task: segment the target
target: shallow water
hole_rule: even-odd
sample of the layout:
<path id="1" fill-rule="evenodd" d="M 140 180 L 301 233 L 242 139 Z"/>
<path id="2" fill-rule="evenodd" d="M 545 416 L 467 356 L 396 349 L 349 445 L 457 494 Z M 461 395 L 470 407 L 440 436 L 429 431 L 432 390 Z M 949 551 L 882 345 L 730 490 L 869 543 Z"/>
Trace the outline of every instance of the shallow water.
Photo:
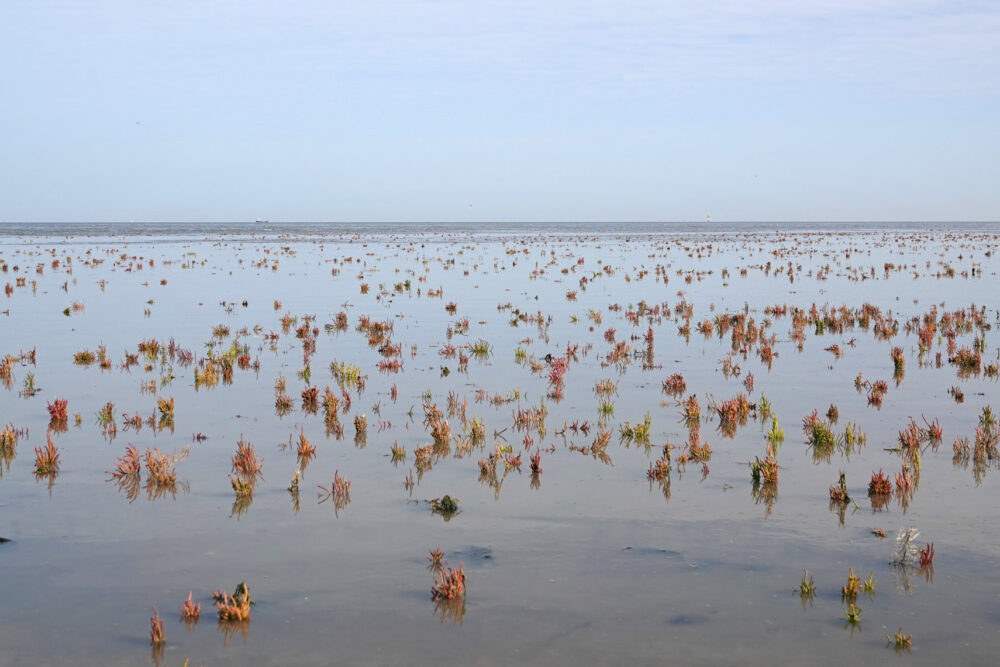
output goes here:
<path id="1" fill-rule="evenodd" d="M 984 406 L 1000 409 L 997 381 L 986 369 L 998 359 L 996 294 L 1000 224 L 912 225 L 508 225 L 484 231 L 460 226 L 210 225 L 21 225 L 0 227 L 0 281 L 13 286 L 0 314 L 0 356 L 13 355 L 10 386 L 0 392 L 0 423 L 27 430 L 0 471 L 0 551 L 4 594 L 0 600 L 0 664 L 235 664 L 533 664 L 678 662 L 700 664 L 873 662 L 899 626 L 914 638 L 909 660 L 992 664 L 1000 628 L 996 567 L 1000 549 L 996 461 L 953 463 L 953 440 L 973 438 Z M 744 392 L 757 406 L 766 395 L 783 430 L 776 497 L 754 494 L 747 462 L 764 457 L 769 420 L 750 419 L 729 438 L 710 407 Z M 294 331 L 310 315 L 317 330 L 309 385 L 341 393 L 330 363 L 354 363 L 366 379 L 363 391 L 347 387 L 353 406 L 339 417 L 344 437 L 328 434 L 323 415 L 301 410 L 303 344 Z M 881 468 L 893 479 L 904 459 L 892 449 L 911 418 L 942 424 L 942 443 L 922 448 L 917 489 L 905 506 L 896 497 L 876 513 L 867 495 L 868 479 Z M 127 444 L 179 454 L 174 492 L 128 495 L 107 479 Z M 936 307 L 937 316 L 975 308 L 979 325 L 955 331 L 956 348 L 981 348 L 981 372 L 959 377 L 940 327 L 924 357 L 906 323 Z M 900 328 L 888 341 L 856 322 L 839 333 L 806 325 L 800 350 L 793 336 L 793 308 L 859 311 L 867 302 Z M 803 435 L 802 418 L 838 405 L 837 435 L 850 421 L 868 435 L 865 445 L 816 458 Z M 701 439 L 712 447 L 707 464 L 677 461 L 689 436 L 675 399 L 661 391 L 662 381 L 678 371 L 701 403 Z M 468 575 L 464 613 L 431 601 L 427 553 L 437 546 Z M 699 334 L 698 323 L 741 312 L 774 337 L 772 366 L 763 365 L 755 343 L 735 353 L 730 335 Z M 427 391 L 452 426 L 449 451 L 418 476 L 413 449 L 433 442 L 421 419 Z M 227 476 L 241 435 L 264 459 L 251 505 L 239 508 Z M 210 592 L 246 580 L 256 601 L 248 626 L 218 626 Z M 58 476 L 35 478 L 33 448 L 45 445 L 50 400 L 68 400 L 69 429 L 51 436 L 61 456 Z M 228 349 L 236 338 L 260 369 L 234 369 L 230 383 L 195 387 L 194 368 Z M 932 569 L 891 567 L 892 535 L 913 525 L 937 551 Z M 357 328 L 362 318 L 391 323 L 390 344 L 401 344 L 401 373 L 379 372 L 380 353 Z M 195 355 L 189 367 L 166 355 L 124 370 L 125 356 L 146 339 L 171 340 Z M 605 463 L 588 452 L 602 417 L 595 381 L 617 381 Z M 875 577 L 875 594 L 859 594 L 860 627 L 846 627 L 841 594 L 849 570 Z M 460 456 L 461 415 L 448 410 L 449 391 L 485 424 L 485 443 Z M 494 451 L 495 439 L 523 455 L 521 466 L 481 481 L 478 461 Z M 124 414 L 156 415 L 156 396 L 176 399 L 174 427 L 125 429 Z M 303 473 L 298 510 L 287 488 L 299 463 L 287 443 L 302 432 L 319 450 Z M 579 346 L 568 366 L 562 398 L 550 398 L 545 355 L 566 356 L 568 346 Z M 350 503 L 338 510 L 316 497 L 338 471 L 351 482 Z M 482 338 L 492 347 L 485 360 L 471 355 L 466 369 L 440 353 L 449 343 L 459 349 Z M 544 434 L 515 429 L 513 412 L 545 404 Z M 167 640 L 162 655 L 151 653 L 147 621 L 155 604 L 164 620 Z M 176 611 L 190 589 L 203 604 L 201 621 L 189 632 Z M 424 502 L 447 493 L 461 499 L 461 512 L 446 522 Z M 880 409 L 854 386 L 857 375 L 889 383 Z M 646 477 L 667 443 L 675 444 L 668 485 Z M 74 353 L 104 345 L 112 368 L 74 365 Z M 650 414 L 650 445 L 620 441 L 621 426 L 641 423 Z M 282 417 L 275 412 L 275 380 L 283 376 L 295 408 Z M 854 502 L 831 506 L 828 490 L 842 470 Z M 113 401 L 118 434 L 103 435 L 95 414 Z M 621 363 L 609 363 L 608 329 L 632 348 Z M 810 602 L 795 592 L 806 568 L 819 589 Z M 897 345 L 905 352 L 905 374 L 896 382 L 890 352 Z M 527 459 L 538 445 L 543 470 L 534 489 Z M 355 442 L 353 418 L 362 412 L 368 419 L 366 442 Z M 500 406 L 477 398 L 477 390 L 520 398 Z M 406 447 L 406 461 L 392 463 L 390 444 Z M 726 377 L 721 360 L 729 355 L 741 372 Z M 690 305 L 689 337 L 681 334 L 683 304 Z M 26 374 L 33 373 L 38 393 L 23 396 Z M 348 330 L 326 329 L 343 310 Z M 641 301 L 654 312 L 629 317 Z M 961 404 L 948 393 L 953 385 L 965 393 Z M 787 304 L 786 316 L 764 313 Z M 218 324 L 230 332 L 211 341 Z M 19 354 L 35 348 L 35 364 Z M 298 318 L 285 333 L 281 319 Z"/>

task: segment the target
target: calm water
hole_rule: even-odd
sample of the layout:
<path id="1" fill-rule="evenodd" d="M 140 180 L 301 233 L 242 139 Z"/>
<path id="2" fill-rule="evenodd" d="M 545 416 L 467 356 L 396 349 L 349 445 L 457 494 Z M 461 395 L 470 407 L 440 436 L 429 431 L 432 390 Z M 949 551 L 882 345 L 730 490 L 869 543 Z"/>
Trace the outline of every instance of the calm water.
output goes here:
<path id="1" fill-rule="evenodd" d="M 2 225 L 0 238 L 0 282 L 12 286 L 0 309 L 0 356 L 12 355 L 10 385 L 0 391 L 0 421 L 28 431 L 0 466 L 0 560 L 0 665 L 12 664 L 277 664 L 648 664 L 825 664 L 896 659 L 884 636 L 900 627 L 914 639 L 906 661 L 990 664 L 1000 642 L 998 473 L 994 459 L 981 468 L 953 460 L 952 442 L 974 436 L 984 406 L 1000 409 L 997 381 L 986 369 L 998 361 L 998 224 L 714 224 L 505 225 L 485 230 L 459 225 Z M 867 494 L 868 480 L 880 468 L 893 480 L 903 465 L 897 435 L 912 419 L 942 424 L 942 444 L 922 450 L 916 493 L 875 512 Z M 742 394 L 759 407 L 766 396 L 784 432 L 776 494 L 754 492 L 747 462 L 764 457 L 771 420 L 750 419 L 729 438 L 710 406 Z M 120 491 L 107 474 L 128 444 L 177 455 L 174 493 Z M 349 386 L 341 439 L 301 406 L 304 387 L 343 392 L 330 368 L 337 361 L 355 365 L 365 378 L 363 390 Z M 865 445 L 818 456 L 803 436 L 802 418 L 838 406 L 837 435 L 851 422 L 867 435 Z M 468 575 L 464 609 L 434 605 L 426 554 L 437 546 Z M 690 435 L 675 399 L 661 385 L 678 372 L 701 404 L 700 439 L 711 446 L 710 461 L 677 461 Z M 868 303 L 899 330 L 887 340 L 856 320 L 841 331 L 809 322 L 797 341 L 793 310 L 858 313 Z M 240 436 L 253 443 L 264 464 L 251 505 L 237 504 L 228 476 Z M 246 580 L 256 601 L 250 623 L 241 629 L 217 624 L 210 592 Z M 890 566 L 893 534 L 911 525 L 936 548 L 933 570 Z M 49 401 L 68 400 L 68 429 L 51 435 L 61 457 L 58 476 L 35 476 L 34 448 L 46 445 Z M 413 450 L 433 442 L 423 423 L 423 401 L 437 405 L 451 426 L 452 442 L 421 475 Z M 955 347 L 981 350 L 982 370 L 964 377 L 949 363 L 947 314 L 975 312 L 978 325 L 953 327 Z M 212 387 L 195 384 L 195 368 L 223 355 L 237 341 L 251 363 Z M 740 314 L 762 328 L 776 356 L 768 369 L 756 343 L 741 349 L 717 325 Z M 859 595 L 860 627 L 846 627 L 841 593 L 850 570 L 875 577 L 875 593 Z M 172 339 L 195 358 L 190 366 L 164 355 L 122 368 L 143 341 Z M 299 464 L 291 448 L 302 432 L 318 449 L 303 473 L 298 506 L 287 488 Z M 155 417 L 158 397 L 175 399 L 174 426 L 125 428 L 127 416 Z M 500 444 L 523 456 L 520 470 L 497 463 L 495 477 L 481 479 L 479 463 Z M 316 497 L 337 471 L 351 481 L 350 503 L 338 510 Z M 552 397 L 545 355 L 563 358 L 570 354 L 562 396 Z M 466 421 L 482 420 L 486 442 L 466 452 L 461 447 L 463 401 Z M 203 605 L 201 621 L 188 631 L 176 610 L 190 590 Z M 150 651 L 148 619 L 155 604 L 166 624 L 163 654 Z M 461 512 L 447 522 L 424 502 L 447 493 L 461 499 Z M 544 429 L 517 430 L 514 411 L 545 406 Z M 855 387 L 857 375 L 889 385 L 880 409 Z M 668 482 L 646 479 L 667 443 L 675 445 Z M 110 369 L 74 364 L 74 353 L 106 346 Z M 937 329 L 923 357 L 914 329 L 934 307 Z M 649 446 L 620 439 L 622 426 L 641 424 L 650 415 Z M 831 506 L 828 490 L 842 470 L 854 502 Z M 399 344 L 400 372 L 379 371 L 380 346 Z M 392 325 L 387 338 L 370 346 L 363 318 Z M 275 411 L 276 382 L 283 378 L 294 408 L 282 416 Z M 96 413 L 112 401 L 118 434 L 104 434 Z M 807 568 L 819 590 L 810 602 L 794 591 Z M 602 427 L 611 435 L 604 460 L 589 449 Z M 316 340 L 309 355 L 295 330 L 307 320 Z M 902 347 L 906 372 L 896 381 L 890 349 Z M 527 458 L 539 446 L 542 470 L 534 485 Z M 367 439 L 355 441 L 354 417 L 367 415 Z M 610 397 L 594 393 L 602 379 L 618 384 Z M 487 341 L 491 355 L 477 358 L 467 346 Z M 615 363 L 607 358 L 622 341 L 631 349 Z M 406 447 L 405 461 L 392 462 L 392 444 Z M 343 311 L 348 329 L 333 326 Z M 490 396 L 518 397 L 497 405 Z"/>

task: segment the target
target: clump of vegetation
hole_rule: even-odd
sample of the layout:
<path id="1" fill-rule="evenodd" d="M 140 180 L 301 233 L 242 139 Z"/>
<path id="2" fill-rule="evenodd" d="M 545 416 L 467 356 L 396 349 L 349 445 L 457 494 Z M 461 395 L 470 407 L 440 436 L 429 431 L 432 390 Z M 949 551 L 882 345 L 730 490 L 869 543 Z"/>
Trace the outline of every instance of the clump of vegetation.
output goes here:
<path id="1" fill-rule="evenodd" d="M 0 431 L 0 458 L 6 462 L 14 458 L 17 443 L 21 435 L 21 431 L 14 428 L 10 422 L 6 422 L 3 431 Z"/>
<path id="2" fill-rule="evenodd" d="M 262 467 L 263 459 L 257 456 L 255 449 L 252 443 L 245 441 L 241 435 L 237 445 L 237 452 L 232 458 L 232 470 L 240 478 L 250 483 L 255 482 L 258 478 L 262 478 Z"/>
<path id="3" fill-rule="evenodd" d="M 56 399 L 46 405 L 50 416 L 50 428 L 57 431 L 66 431 L 68 416 L 67 409 L 68 403 L 66 399 Z"/>
<path id="4" fill-rule="evenodd" d="M 848 625 L 853 626 L 857 626 L 860 622 L 862 608 L 858 607 L 852 602 L 844 613 L 847 620 Z"/>
<path id="5" fill-rule="evenodd" d="M 833 432 L 829 423 L 821 419 L 818 415 L 818 410 L 814 410 L 812 413 L 803 419 L 803 430 L 806 436 L 807 442 L 818 453 L 825 456 L 832 452 L 836 444 L 836 437 Z"/>
<path id="6" fill-rule="evenodd" d="M 314 386 L 308 386 L 301 391 L 301 406 L 303 411 L 309 414 L 316 414 L 318 411 L 318 399 L 319 401 L 318 387 Z"/>
<path id="7" fill-rule="evenodd" d="M 851 499 L 847 490 L 846 479 L 846 474 L 841 470 L 838 483 L 830 487 L 829 492 L 831 502 L 843 504 L 847 504 Z"/>
<path id="8" fill-rule="evenodd" d="M 686 389 L 686 383 L 681 373 L 675 373 L 662 382 L 662 391 L 669 395 L 678 396 L 684 393 Z"/>
<path id="9" fill-rule="evenodd" d="M 250 612 L 253 602 L 245 582 L 240 582 L 231 596 L 223 590 L 216 590 L 212 595 L 217 610 L 219 622 L 241 622 L 250 620 Z"/>
<path id="10" fill-rule="evenodd" d="M 443 569 L 444 565 L 443 563 L 444 553 L 440 548 L 429 550 L 428 563 L 429 561 L 428 569 L 432 571 L 438 571 Z"/>
<path id="11" fill-rule="evenodd" d="M 432 513 L 441 514 L 446 520 L 456 515 L 459 511 L 459 506 L 460 500 L 450 495 L 446 494 L 439 498 L 435 498 L 430 501 Z"/>
<path id="12" fill-rule="evenodd" d="M 151 643 L 155 646 L 165 644 L 165 633 L 162 619 L 160 617 L 154 605 L 152 608 L 154 614 L 150 621 L 151 630 L 150 631 Z"/>
<path id="13" fill-rule="evenodd" d="M 723 402 L 715 407 L 720 420 L 720 430 L 725 434 L 731 437 L 734 435 L 737 427 L 746 423 L 751 407 L 744 393 L 740 393 L 734 398 Z"/>
<path id="14" fill-rule="evenodd" d="M 162 418 L 168 421 L 172 421 L 174 417 L 175 401 L 173 396 L 169 400 L 162 397 L 157 397 L 157 406 Z"/>
<path id="15" fill-rule="evenodd" d="M 121 479 L 129 477 L 139 477 L 141 469 L 140 455 L 136 447 L 128 445 L 124 455 L 116 459 L 114 470 L 106 471 L 115 479 Z"/>
<path id="16" fill-rule="evenodd" d="M 892 485 L 888 476 L 880 469 L 878 473 L 873 472 L 871 480 L 869 484 L 868 491 L 868 496 L 887 496 L 891 495 L 892 489 Z"/>
<path id="17" fill-rule="evenodd" d="M 649 443 L 651 423 L 651 415 L 647 413 L 642 424 L 633 425 L 627 421 L 624 425 L 620 426 L 620 440 L 626 444 L 634 442 L 641 444 Z"/>
<path id="18" fill-rule="evenodd" d="M 784 441 L 784 434 L 783 430 L 779 424 L 776 416 L 772 415 L 771 418 L 772 422 L 770 428 L 766 434 L 766 438 L 769 444 L 773 449 L 777 450 L 778 446 Z"/>
<path id="19" fill-rule="evenodd" d="M 669 451 L 666 451 L 662 457 L 650 463 L 649 469 L 647 473 L 647 479 L 661 481 L 665 479 L 669 476 L 671 465 Z"/>
<path id="20" fill-rule="evenodd" d="M 921 567 L 926 567 L 933 564 L 935 554 L 934 543 L 930 542 L 919 550 L 919 563 Z"/>
<path id="21" fill-rule="evenodd" d="M 817 588 L 815 584 L 814 579 L 811 575 L 808 575 L 808 571 L 804 570 L 802 579 L 798 588 L 797 591 L 803 599 L 811 601 L 817 592 Z"/>
<path id="22" fill-rule="evenodd" d="M 146 452 L 143 458 L 145 463 L 147 474 L 147 483 L 154 487 L 167 489 L 171 489 L 175 486 L 177 479 L 177 474 L 172 464 L 171 458 L 167 455 L 162 453 L 156 448 L 147 448 Z M 126 456 L 132 456 L 127 450 Z"/>
<path id="23" fill-rule="evenodd" d="M 958 373 L 960 377 L 967 377 L 971 375 L 978 375 L 981 369 L 982 357 L 980 349 L 972 350 L 968 348 L 960 348 L 948 361 L 952 364 L 958 367 Z"/>
<path id="24" fill-rule="evenodd" d="M 304 469 L 316 454 L 316 446 L 310 443 L 304 434 L 304 429 L 300 429 L 300 434 L 296 448 L 297 459 L 302 468 Z"/>
<path id="25" fill-rule="evenodd" d="M 319 486 L 320 492 L 318 496 L 320 504 L 328 500 L 332 500 L 336 514 L 350 503 L 350 492 L 351 482 L 339 475 L 339 470 L 337 470 L 331 487 L 327 487 Z"/>
<path id="26" fill-rule="evenodd" d="M 94 363 L 96 359 L 94 353 L 87 349 L 77 351 L 74 355 L 74 364 L 84 366 L 88 366 Z"/>
<path id="27" fill-rule="evenodd" d="M 60 456 L 58 450 L 54 445 L 50 436 L 47 436 L 47 443 L 45 447 L 36 447 L 35 450 L 36 461 L 35 466 L 35 474 L 39 476 L 57 474 L 59 469 L 59 460 Z"/>
<path id="28" fill-rule="evenodd" d="M 179 609 L 182 620 L 187 620 L 196 621 L 200 618 L 201 606 L 201 602 L 194 603 L 192 599 L 193 592 L 189 590 L 189 594 L 186 599 L 181 605 Z"/>
<path id="29" fill-rule="evenodd" d="M 887 645 L 893 646 L 897 653 L 904 650 L 909 651 L 912 647 L 912 634 L 904 634 L 901 626 L 898 631 L 892 636 L 886 634 Z"/>
<path id="30" fill-rule="evenodd" d="M 438 571 L 434 584 L 431 589 L 432 600 L 453 600 L 464 598 L 466 593 L 466 578 L 462 562 L 458 569 L 451 569 L 446 562 Z"/>
<path id="31" fill-rule="evenodd" d="M 769 443 L 766 448 L 766 455 L 763 460 L 757 457 L 750 464 L 751 477 L 753 485 L 776 485 L 778 480 L 778 465 L 776 461 L 775 453 Z"/>
<path id="32" fill-rule="evenodd" d="M 903 351 L 901 347 L 896 346 L 891 349 L 891 357 L 894 365 L 894 369 L 897 374 L 902 372 L 904 370 L 905 360 Z"/>
<path id="33" fill-rule="evenodd" d="M 884 380 L 880 380 L 873 383 L 868 383 L 868 390 L 867 399 L 869 404 L 878 408 L 881 407 L 884 396 L 888 390 L 888 385 Z"/>
<path id="34" fill-rule="evenodd" d="M 530 469 L 532 473 L 536 475 L 541 473 L 542 469 L 540 465 L 541 456 L 539 451 L 536 446 L 536 450 L 534 454 L 530 455 Z"/>
<path id="35" fill-rule="evenodd" d="M 852 567 L 850 569 L 847 583 L 842 588 L 842 598 L 846 600 L 853 600 L 856 598 L 860 588 L 861 581 L 854 572 Z"/>
<path id="36" fill-rule="evenodd" d="M 696 395 L 692 394 L 686 400 L 681 403 L 682 411 L 682 421 L 689 429 L 699 424 L 701 413 L 700 406 Z"/>
<path id="37" fill-rule="evenodd" d="M 360 414 L 355 416 L 354 420 L 354 424 L 356 435 L 361 436 L 366 435 L 367 429 L 367 418 L 365 414 Z"/>

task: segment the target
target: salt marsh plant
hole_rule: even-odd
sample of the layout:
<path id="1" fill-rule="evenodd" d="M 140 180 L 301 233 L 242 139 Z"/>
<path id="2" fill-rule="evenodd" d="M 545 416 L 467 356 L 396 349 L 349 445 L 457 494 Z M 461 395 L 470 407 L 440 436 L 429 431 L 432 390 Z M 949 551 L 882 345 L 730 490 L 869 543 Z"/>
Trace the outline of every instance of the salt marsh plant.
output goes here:
<path id="1" fill-rule="evenodd" d="M 698 462 L 705 463 L 711 459 L 712 449 L 710 445 L 701 440 L 700 430 L 696 429 L 692 429 L 689 433 L 686 456 L 683 453 L 679 459 L 682 463 L 688 460 L 693 460 Z"/>
<path id="2" fill-rule="evenodd" d="M 450 495 L 446 494 L 439 498 L 435 498 L 430 501 L 432 513 L 439 514 L 447 521 L 460 512 L 459 503 L 462 501 Z"/>
<path id="3" fill-rule="evenodd" d="M 842 588 L 841 594 L 843 599 L 847 601 L 854 601 L 860 591 L 861 579 L 854 573 L 853 568 L 850 568 L 848 579 L 846 584 Z"/>
<path id="4" fill-rule="evenodd" d="M 301 405 L 303 412 L 310 414 L 316 414 L 318 411 L 318 387 L 314 386 L 308 386 L 301 391 Z"/>
<path id="5" fill-rule="evenodd" d="M 147 484 L 153 487 L 157 487 L 167 489 L 172 489 L 175 485 L 177 481 L 177 473 L 173 466 L 171 458 L 167 455 L 162 453 L 156 448 L 147 448 L 146 452 L 143 457 L 143 461 L 145 465 L 147 474 Z M 125 455 L 130 456 L 129 451 Z"/>
<path id="6" fill-rule="evenodd" d="M 338 411 L 340 400 L 338 396 L 331 390 L 329 386 L 325 386 L 323 401 L 324 421 L 329 425 L 338 421 Z"/>
<path id="7" fill-rule="evenodd" d="M 887 642 L 887 646 L 893 646 L 896 652 L 900 653 L 903 651 L 910 651 L 912 647 L 912 634 L 904 634 L 901 626 L 893 636 L 886 635 Z"/>
<path id="8" fill-rule="evenodd" d="M 851 499 L 848 492 L 846 482 L 846 474 L 841 470 L 838 483 L 830 487 L 829 492 L 831 502 L 846 505 Z"/>
<path id="9" fill-rule="evenodd" d="M 770 428 L 766 434 L 766 439 L 771 448 L 777 451 L 777 449 L 784 440 L 784 431 L 778 423 L 776 416 L 772 415 L 771 420 L 772 420 Z"/>
<path id="10" fill-rule="evenodd" d="M 686 383 L 681 373 L 674 373 L 662 382 L 662 390 L 669 395 L 676 396 L 683 394 L 686 389 Z"/>
<path id="11" fill-rule="evenodd" d="M 252 498 L 254 492 L 255 486 L 253 482 L 240 476 L 229 475 L 229 479 L 233 490 L 237 500 L 247 500 Z"/>
<path id="12" fill-rule="evenodd" d="M 862 612 L 862 609 L 852 602 L 844 613 L 847 620 L 847 624 L 853 628 L 854 627 L 859 625 Z"/>
<path id="13" fill-rule="evenodd" d="M 888 476 L 880 469 L 877 474 L 873 472 L 868 488 L 868 494 L 870 497 L 879 496 L 887 497 L 891 495 L 892 489 L 892 484 Z"/>
<path id="14" fill-rule="evenodd" d="M 474 416 L 472 420 L 466 423 L 465 432 L 466 430 L 466 435 L 473 447 L 481 445 L 484 441 L 486 432 L 484 423 L 482 421 L 478 416 Z"/>
<path id="15" fill-rule="evenodd" d="M 654 461 L 650 463 L 647 473 L 647 477 L 650 481 L 655 480 L 659 481 L 668 477 L 671 469 L 670 454 L 669 449 L 665 448 L 662 456 Z"/>
<path id="16" fill-rule="evenodd" d="M 190 591 L 185 601 L 181 604 L 179 609 L 182 620 L 188 621 L 188 620 L 196 622 L 200 618 L 201 606 L 201 602 L 195 603 L 192 599 L 193 592 Z"/>
<path id="17" fill-rule="evenodd" d="M 165 633 L 162 619 L 160 617 L 154 605 L 152 606 L 154 616 L 150 618 L 150 631 L 151 643 L 155 646 L 165 644 Z"/>
<path id="18" fill-rule="evenodd" d="M 796 590 L 799 594 L 804 607 L 807 602 L 811 604 L 816 594 L 817 590 L 813 577 L 809 575 L 807 570 L 804 570 L 802 579 L 799 586 Z"/>
<path id="19" fill-rule="evenodd" d="M 772 404 L 768 398 L 762 394 L 758 403 L 757 417 L 761 420 L 762 424 L 768 419 L 774 417 Z"/>
<path id="20" fill-rule="evenodd" d="M 17 429 L 8 421 L 4 427 L 3 431 L 0 431 L 0 457 L 6 461 L 13 459 L 15 455 L 15 451 L 17 443 L 21 435 L 21 431 Z"/>
<path id="21" fill-rule="evenodd" d="M 848 453 L 852 450 L 854 446 L 861 446 L 865 444 L 867 440 L 867 435 L 862 431 L 858 425 L 848 422 L 845 427 L 843 438 L 845 449 Z"/>
<path id="22" fill-rule="evenodd" d="M 304 434 L 304 430 L 300 430 L 300 435 L 296 447 L 296 451 L 297 459 L 303 470 L 316 454 L 316 446 L 310 443 Z"/>
<path id="23" fill-rule="evenodd" d="M 814 410 L 812 413 L 803 419 L 803 430 L 809 445 L 819 451 L 828 452 L 832 450 L 836 443 L 836 438 L 829 424 L 818 417 L 818 410 Z"/>
<path id="24" fill-rule="evenodd" d="M 930 542 L 919 550 L 919 563 L 921 567 L 926 567 L 933 564 L 935 554 L 934 543 Z"/>
<path id="25" fill-rule="evenodd" d="M 466 577 L 464 570 L 463 563 L 460 562 L 459 568 L 455 569 L 450 568 L 447 563 L 444 563 L 442 568 L 439 569 L 435 578 L 435 582 L 431 589 L 431 594 L 432 600 L 453 600 L 464 598 L 466 594 Z"/>
<path id="26" fill-rule="evenodd" d="M 114 470 L 107 471 L 114 479 L 118 480 L 131 477 L 138 478 L 141 470 L 141 462 L 139 453 L 136 447 L 130 445 L 126 447 L 126 453 L 116 459 Z"/>
<path id="27" fill-rule="evenodd" d="M 817 590 L 813 577 L 808 574 L 808 570 L 804 570 L 802 579 L 797 591 L 804 596 L 814 596 Z"/>
<path id="28" fill-rule="evenodd" d="M 75 352 L 74 357 L 74 364 L 84 366 L 88 366 L 94 363 L 96 359 L 94 353 L 87 349 L 86 349 Z"/>
<path id="29" fill-rule="evenodd" d="M 693 428 L 699 425 L 701 413 L 700 406 L 696 395 L 692 394 L 684 401 L 680 403 L 682 411 L 682 422 L 689 428 Z"/>
<path id="30" fill-rule="evenodd" d="M 628 421 L 623 425 L 620 426 L 620 441 L 627 445 L 633 442 L 640 444 L 648 444 L 650 439 L 651 417 L 647 411 L 642 424 L 633 425 Z"/>
<path id="31" fill-rule="evenodd" d="M 232 456 L 232 470 L 237 476 L 251 485 L 255 483 L 258 478 L 262 478 L 262 467 L 263 459 L 257 456 L 253 444 L 244 440 L 242 434 L 237 444 L 237 453 Z"/>
<path id="32" fill-rule="evenodd" d="M 896 484 L 897 496 L 902 501 L 909 499 L 916 487 L 916 477 L 908 461 L 903 461 L 900 473 L 897 474 L 895 482 Z"/>
<path id="33" fill-rule="evenodd" d="M 516 469 L 520 473 L 521 459 L 521 454 L 520 452 L 516 455 L 509 453 L 504 454 L 502 458 L 506 470 Z"/>
<path id="34" fill-rule="evenodd" d="M 610 379 L 604 379 L 595 381 L 594 393 L 600 397 L 602 396 L 607 397 L 618 394 L 618 382 Z"/>
<path id="35" fill-rule="evenodd" d="M 473 357 L 479 360 L 483 360 L 489 357 L 492 349 L 489 343 L 483 339 L 479 339 L 470 345 L 469 349 Z"/>
<path id="36" fill-rule="evenodd" d="M 49 428 L 55 431 L 59 432 L 67 430 L 67 424 L 68 416 L 67 409 L 68 403 L 66 399 L 56 399 L 46 405 L 50 416 L 50 421 Z"/>
<path id="37" fill-rule="evenodd" d="M 895 346 L 891 350 L 891 356 L 894 366 L 895 373 L 899 374 L 903 371 L 905 363 L 905 359 L 902 347 Z"/>
<path id="38" fill-rule="evenodd" d="M 444 553 L 440 548 L 429 550 L 428 563 L 429 561 L 428 568 L 431 571 L 438 571 L 443 570 L 444 565 L 443 562 Z"/>
<path id="39" fill-rule="evenodd" d="M 875 573 L 871 572 L 868 577 L 864 580 L 860 582 L 860 591 L 870 596 L 870 597 L 874 595 L 875 591 L 875 585 L 874 574 Z"/>
<path id="40" fill-rule="evenodd" d="M 763 460 L 757 457 L 750 464 L 751 479 L 753 484 L 776 485 L 778 480 L 778 468 L 774 451 L 769 443 L 766 448 L 766 455 Z"/>
<path id="41" fill-rule="evenodd" d="M 355 432 L 357 436 L 362 437 L 366 435 L 367 429 L 367 418 L 365 414 L 360 414 L 355 416 L 354 421 Z"/>
<path id="42" fill-rule="evenodd" d="M 332 501 L 336 514 L 350 503 L 350 490 L 351 482 L 340 476 L 339 470 L 334 473 L 336 474 L 330 488 L 319 486 L 320 492 L 318 496 L 320 504 L 328 500 Z"/>
<path id="43" fill-rule="evenodd" d="M 333 361 L 330 366 L 331 373 L 341 389 L 354 388 L 358 387 L 361 380 L 361 372 L 358 366 L 344 362 Z"/>
<path id="44" fill-rule="evenodd" d="M 542 469 L 540 465 L 541 457 L 540 452 L 536 446 L 536 450 L 534 454 L 530 455 L 530 469 L 532 473 L 536 475 L 541 473 Z"/>
<path id="45" fill-rule="evenodd" d="M 35 469 L 35 475 L 38 476 L 54 475 L 58 473 L 60 456 L 58 450 L 54 445 L 50 436 L 47 435 L 47 445 L 44 447 L 36 447 L 34 451 L 36 456 Z"/>
<path id="46" fill-rule="evenodd" d="M 868 392 L 867 396 L 868 404 L 880 408 L 884 397 L 888 389 L 887 382 L 880 380 L 873 383 L 868 383 Z"/>
<path id="47" fill-rule="evenodd" d="M 715 406 L 715 410 L 720 420 L 719 430 L 728 437 L 733 437 L 738 426 L 745 425 L 750 411 L 751 407 L 746 397 L 743 393 L 739 393 L 735 398 L 725 401 Z"/>
<path id="48" fill-rule="evenodd" d="M 157 397 L 157 407 L 161 416 L 161 418 L 169 422 L 173 421 L 174 417 L 175 403 L 174 396 L 169 399 L 161 397 Z"/>
<path id="49" fill-rule="evenodd" d="M 38 393 L 40 388 L 36 386 L 34 373 L 30 371 L 26 373 L 22 388 L 21 395 L 25 397 L 31 397 Z"/>
<path id="50" fill-rule="evenodd" d="M 225 622 L 240 622 L 249 621 L 252 601 L 246 582 L 240 582 L 231 596 L 226 592 L 220 589 L 213 592 L 212 596 L 216 607 L 220 623 Z"/>

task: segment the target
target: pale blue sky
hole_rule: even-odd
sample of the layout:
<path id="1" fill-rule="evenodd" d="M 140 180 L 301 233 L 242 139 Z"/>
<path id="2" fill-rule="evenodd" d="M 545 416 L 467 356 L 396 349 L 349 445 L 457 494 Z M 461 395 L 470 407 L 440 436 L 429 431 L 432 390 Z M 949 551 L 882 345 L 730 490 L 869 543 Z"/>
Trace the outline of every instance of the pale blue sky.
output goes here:
<path id="1" fill-rule="evenodd" d="M 774 220 L 997 220 L 1000 210 L 1000 2 L 910 0 L 798 0 L 645 2 L 410 0 L 360 2 L 276 1 L 191 2 L 6 0 L 0 4 L 0 220 L 46 221 L 169 220 L 435 221 L 610 220 Z"/>

